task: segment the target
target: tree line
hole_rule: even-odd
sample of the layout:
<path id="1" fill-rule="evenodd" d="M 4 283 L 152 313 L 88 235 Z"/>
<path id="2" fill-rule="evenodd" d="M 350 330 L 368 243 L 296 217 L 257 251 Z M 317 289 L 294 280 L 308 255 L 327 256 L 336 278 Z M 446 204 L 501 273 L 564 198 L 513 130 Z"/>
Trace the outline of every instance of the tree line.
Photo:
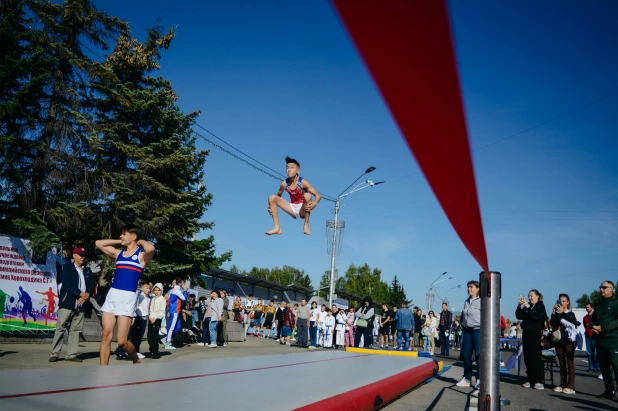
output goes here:
<path id="1" fill-rule="evenodd" d="M 175 28 L 165 29 L 158 23 L 147 29 L 143 41 L 133 37 L 128 23 L 97 8 L 88 0 L 68 0 L 61 4 L 36 0 L 3 0 L 0 4 L 0 42 L 4 51 L 0 55 L 0 233 L 29 238 L 36 253 L 58 246 L 68 249 L 77 245 L 84 246 L 95 260 L 100 258 L 93 246 L 95 239 L 118 238 L 121 225 L 131 222 L 143 227 L 145 238 L 156 243 L 157 255 L 147 272 L 148 278 L 164 281 L 177 276 L 188 278 L 231 259 L 231 251 L 217 256 L 213 236 L 194 241 L 194 236 L 214 225 L 200 220 L 212 202 L 211 194 L 200 184 L 208 151 L 198 151 L 192 128 L 200 112 L 184 113 L 177 104 L 178 98 L 170 82 L 158 74 L 162 54 L 169 49 L 176 34 Z M 109 276 L 114 263 L 103 259 L 102 274 Z"/>
<path id="2" fill-rule="evenodd" d="M 342 290 L 360 297 L 371 296 L 374 302 L 400 306 L 403 301 L 411 303 L 407 298 L 404 288 L 395 275 L 390 285 L 382 280 L 380 268 L 372 268 L 367 264 L 360 266 L 351 263 L 344 277 L 337 278 L 336 289 Z M 231 265 L 229 271 L 234 273 L 253 276 L 287 286 L 292 284 L 313 289 L 311 278 L 304 270 L 286 265 L 281 268 L 275 267 L 271 269 L 254 267 L 247 271 L 239 269 L 236 265 Z M 326 298 L 328 297 L 330 281 L 330 271 L 324 271 L 318 289 L 319 296 Z"/>

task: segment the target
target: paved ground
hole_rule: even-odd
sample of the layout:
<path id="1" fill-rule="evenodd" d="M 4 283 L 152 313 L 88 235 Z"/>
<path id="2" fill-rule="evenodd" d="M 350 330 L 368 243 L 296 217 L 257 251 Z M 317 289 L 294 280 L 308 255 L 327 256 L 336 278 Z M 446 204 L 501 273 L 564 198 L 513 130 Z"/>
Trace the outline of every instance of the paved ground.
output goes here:
<path id="1" fill-rule="evenodd" d="M 576 385 L 577 395 L 567 395 L 555 393 L 549 385 L 542 391 L 522 388 L 516 375 L 502 377 L 501 391 L 502 397 L 511 399 L 511 405 L 502 408 L 507 411 L 532 410 L 618 410 L 618 403 L 605 400 L 599 400 L 594 397 L 603 391 L 603 382 L 597 379 L 598 374 L 588 372 L 584 354 L 579 354 L 576 359 L 577 380 Z M 431 382 L 423 385 L 386 406 L 384 410 L 390 411 L 409 410 L 464 410 L 469 407 L 476 409 L 476 397 L 472 396 L 470 388 L 460 388 L 455 386 L 462 373 L 462 364 L 453 357 L 447 358 L 436 357 L 452 368 Z M 0 382 L 2 377 L 1 370 L 50 368 L 59 367 L 89 367 L 98 365 L 98 343 L 80 343 L 79 356 L 85 362 L 75 363 L 62 361 L 48 363 L 49 345 L 37 344 L 0 344 Z M 211 358 L 236 358 L 246 356 L 266 355 L 286 353 L 297 353 L 299 349 L 281 345 L 271 340 L 265 340 L 249 337 L 247 342 L 239 343 L 232 343 L 227 347 L 213 349 L 195 346 L 186 346 L 173 351 L 163 351 L 160 362 L 187 362 L 187 368 L 192 360 Z M 122 366 L 133 366 L 130 361 L 117 361 L 113 356 L 109 365 Z M 554 381 L 558 380 L 559 376 L 556 368 Z M 452 351 L 453 356 L 459 355 L 458 351 Z M 522 375 L 526 374 L 522 362 Z M 153 361 L 148 358 L 143 361 Z"/>

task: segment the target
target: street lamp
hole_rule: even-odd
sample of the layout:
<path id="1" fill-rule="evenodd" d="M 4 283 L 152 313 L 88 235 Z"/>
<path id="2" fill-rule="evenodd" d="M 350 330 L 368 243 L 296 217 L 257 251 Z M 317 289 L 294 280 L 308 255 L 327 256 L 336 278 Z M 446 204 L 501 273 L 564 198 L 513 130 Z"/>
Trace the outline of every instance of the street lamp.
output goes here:
<path id="1" fill-rule="evenodd" d="M 364 181 L 357 185 L 349 191 L 346 191 L 349 189 L 363 177 L 367 174 L 372 172 L 377 168 L 371 166 L 339 194 L 335 201 L 335 205 L 333 233 L 331 248 L 331 268 L 329 294 L 329 307 L 332 307 L 333 301 L 333 297 L 335 290 L 335 271 L 337 251 L 338 214 L 341 200 L 353 193 L 354 193 L 363 189 L 384 183 L 384 181 L 376 182 L 369 180 Z"/>
<path id="2" fill-rule="evenodd" d="M 459 289 L 463 286 L 462 285 L 458 285 L 447 291 L 447 292 L 443 301 L 448 303 L 448 297 L 447 299 L 448 294 L 457 289 Z"/>
<path id="3" fill-rule="evenodd" d="M 433 301 L 433 297 L 434 295 L 432 292 L 432 288 L 435 293 L 435 285 L 441 282 L 449 280 L 455 278 L 453 277 L 445 278 L 441 279 L 443 276 L 447 274 L 447 272 L 444 272 L 436 278 L 430 285 L 428 294 L 427 295 L 427 299 L 428 311 L 431 311 L 431 305 Z"/>

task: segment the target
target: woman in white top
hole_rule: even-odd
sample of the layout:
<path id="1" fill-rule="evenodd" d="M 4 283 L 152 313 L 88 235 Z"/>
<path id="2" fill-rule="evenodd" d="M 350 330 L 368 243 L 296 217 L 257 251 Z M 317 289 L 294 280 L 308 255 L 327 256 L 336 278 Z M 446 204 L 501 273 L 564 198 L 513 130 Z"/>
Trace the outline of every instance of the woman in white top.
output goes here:
<path id="1" fill-rule="evenodd" d="M 317 319 L 320 311 L 318 308 L 317 302 L 313 301 L 311 304 L 310 317 L 310 326 L 309 330 L 310 338 L 310 345 L 309 349 L 315 349 L 317 342 Z"/>
<path id="2" fill-rule="evenodd" d="M 438 320 L 433 311 L 429 311 L 429 318 L 431 335 L 430 340 L 430 354 L 434 356 L 435 344 L 435 337 L 437 330 L 438 324 Z"/>

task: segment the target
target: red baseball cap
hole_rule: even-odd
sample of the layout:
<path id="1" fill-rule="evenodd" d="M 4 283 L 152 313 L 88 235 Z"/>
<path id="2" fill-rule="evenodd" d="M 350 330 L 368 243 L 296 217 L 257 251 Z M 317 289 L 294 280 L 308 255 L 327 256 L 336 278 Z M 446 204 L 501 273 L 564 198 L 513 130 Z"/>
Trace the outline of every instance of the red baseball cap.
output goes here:
<path id="1" fill-rule="evenodd" d="M 82 256 L 86 254 L 86 250 L 85 249 L 80 247 L 77 247 L 73 249 L 73 253 L 71 254 L 77 254 Z"/>

